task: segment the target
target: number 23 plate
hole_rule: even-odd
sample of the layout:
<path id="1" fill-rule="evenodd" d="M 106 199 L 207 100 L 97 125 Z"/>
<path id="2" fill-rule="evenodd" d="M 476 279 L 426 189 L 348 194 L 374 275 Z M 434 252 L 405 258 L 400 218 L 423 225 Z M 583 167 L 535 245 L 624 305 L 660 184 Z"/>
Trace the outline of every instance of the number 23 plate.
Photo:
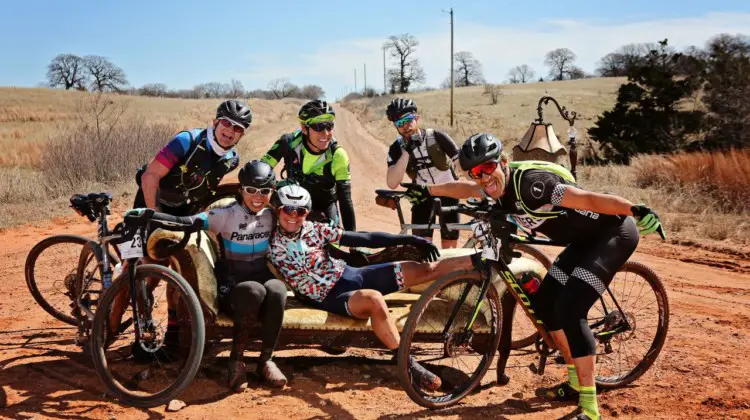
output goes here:
<path id="1" fill-rule="evenodd" d="M 131 240 L 118 245 L 122 260 L 140 258 L 144 256 L 143 249 L 142 231 L 139 229 Z"/>

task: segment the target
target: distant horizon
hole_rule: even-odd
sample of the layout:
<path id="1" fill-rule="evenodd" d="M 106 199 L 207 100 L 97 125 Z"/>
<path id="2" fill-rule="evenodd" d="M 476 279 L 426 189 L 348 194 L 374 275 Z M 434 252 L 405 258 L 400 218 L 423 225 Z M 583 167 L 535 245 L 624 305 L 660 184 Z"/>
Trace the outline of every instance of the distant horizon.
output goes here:
<path id="1" fill-rule="evenodd" d="M 414 87 L 438 87 L 449 75 L 450 55 L 450 24 L 446 6 L 423 0 L 406 3 L 383 0 L 375 6 L 330 0 L 321 14 L 311 13 L 307 2 L 287 1 L 282 6 L 267 4 L 250 5 L 240 0 L 224 1 L 217 17 L 206 12 L 212 3 L 197 1 L 150 3 L 138 0 L 127 5 L 82 1 L 67 5 L 51 0 L 29 0 L 22 5 L 10 4 L 0 18 L 0 36 L 13 41 L 0 45 L 0 54 L 6 58 L 0 77 L 0 86 L 37 87 L 44 83 L 48 63 L 59 53 L 105 56 L 125 71 L 130 86 L 137 88 L 150 83 L 164 83 L 170 90 L 190 89 L 199 83 L 241 81 L 245 90 L 266 89 L 271 79 L 287 77 L 296 85 L 321 85 L 330 101 L 353 91 L 357 72 L 357 90 L 362 92 L 365 64 L 367 68 L 367 86 L 380 93 L 383 89 L 383 44 L 388 36 L 409 32 L 420 40 L 415 53 L 426 73 L 426 82 Z M 570 4 L 547 2 L 533 5 L 474 0 L 455 7 L 455 52 L 469 51 L 482 63 L 485 80 L 492 83 L 505 83 L 509 69 L 527 63 L 536 73 L 535 79 L 548 77 L 548 69 L 543 65 L 544 55 L 553 48 L 568 48 L 578 55 L 576 65 L 593 75 L 599 59 L 623 45 L 668 39 L 670 46 L 678 50 L 693 46 L 703 48 L 710 38 L 721 33 L 750 34 L 750 2 L 730 0 L 708 5 L 704 2 L 670 0 L 657 3 L 639 0 L 626 4 L 607 4 L 586 0 Z M 36 12 L 30 20 L 24 14 L 30 7 Z"/>

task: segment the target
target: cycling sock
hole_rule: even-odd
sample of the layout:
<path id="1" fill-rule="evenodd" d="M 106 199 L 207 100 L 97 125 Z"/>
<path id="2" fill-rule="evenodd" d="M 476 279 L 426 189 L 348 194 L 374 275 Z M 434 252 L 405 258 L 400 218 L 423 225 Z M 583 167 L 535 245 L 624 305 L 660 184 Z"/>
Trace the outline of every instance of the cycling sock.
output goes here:
<path id="1" fill-rule="evenodd" d="M 579 406 L 587 416 L 594 420 L 600 419 L 600 413 L 599 413 L 595 386 L 581 386 L 580 389 L 579 402 Z"/>
<path id="2" fill-rule="evenodd" d="M 567 365 L 568 377 L 568 382 L 571 387 L 575 390 L 580 392 L 580 387 L 577 374 L 577 369 L 576 371 L 575 365 Z"/>

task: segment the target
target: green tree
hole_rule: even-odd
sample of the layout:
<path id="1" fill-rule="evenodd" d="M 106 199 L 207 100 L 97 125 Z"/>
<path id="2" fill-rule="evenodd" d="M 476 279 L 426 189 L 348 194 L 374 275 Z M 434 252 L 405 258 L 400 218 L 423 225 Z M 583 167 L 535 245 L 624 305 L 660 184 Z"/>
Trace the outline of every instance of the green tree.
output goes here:
<path id="1" fill-rule="evenodd" d="M 702 77 L 699 71 L 688 74 L 680 74 L 684 66 L 679 64 L 690 58 L 678 53 L 670 52 L 666 38 L 659 43 L 658 49 L 651 50 L 641 62 L 628 69 L 628 83 L 622 85 L 619 90 L 616 104 L 612 110 L 605 111 L 588 131 L 589 136 L 601 145 L 605 159 L 619 163 L 629 163 L 631 157 L 640 153 L 671 153 L 679 150 L 686 145 L 690 136 L 700 130 L 703 113 L 697 110 L 681 110 L 679 104 L 683 99 L 690 98 L 700 87 Z M 693 68 L 701 68 L 697 65 Z"/>

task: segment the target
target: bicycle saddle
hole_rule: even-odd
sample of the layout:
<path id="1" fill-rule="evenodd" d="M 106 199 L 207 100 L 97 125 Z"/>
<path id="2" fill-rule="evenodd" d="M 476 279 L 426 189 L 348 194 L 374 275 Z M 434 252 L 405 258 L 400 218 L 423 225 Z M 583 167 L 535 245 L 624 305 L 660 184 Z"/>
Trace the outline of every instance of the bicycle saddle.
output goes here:
<path id="1" fill-rule="evenodd" d="M 376 189 L 375 191 L 378 196 L 386 197 L 391 198 L 399 198 L 403 197 L 406 193 L 406 191 L 399 191 L 383 189 Z"/>

